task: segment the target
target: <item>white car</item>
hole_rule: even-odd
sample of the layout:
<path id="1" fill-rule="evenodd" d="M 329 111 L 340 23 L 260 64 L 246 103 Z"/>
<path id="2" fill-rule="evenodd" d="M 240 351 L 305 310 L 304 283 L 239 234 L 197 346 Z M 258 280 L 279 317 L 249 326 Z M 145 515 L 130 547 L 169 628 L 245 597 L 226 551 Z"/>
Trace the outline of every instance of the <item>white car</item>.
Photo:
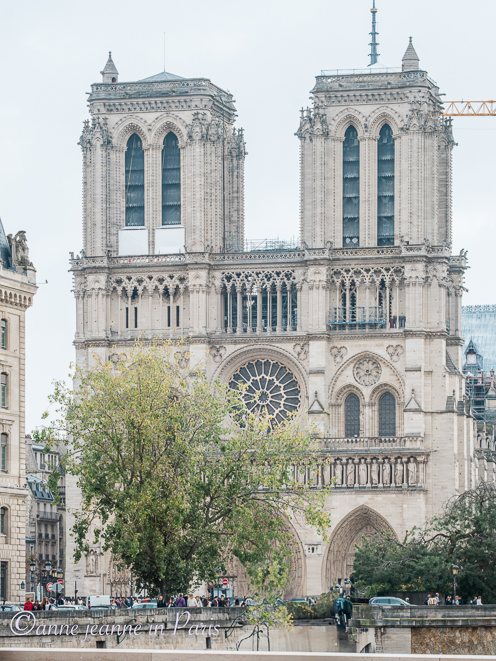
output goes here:
<path id="1" fill-rule="evenodd" d="M 369 605 L 384 605 L 405 606 L 411 606 L 411 604 L 399 598 L 389 597 L 376 597 L 369 600 Z"/>

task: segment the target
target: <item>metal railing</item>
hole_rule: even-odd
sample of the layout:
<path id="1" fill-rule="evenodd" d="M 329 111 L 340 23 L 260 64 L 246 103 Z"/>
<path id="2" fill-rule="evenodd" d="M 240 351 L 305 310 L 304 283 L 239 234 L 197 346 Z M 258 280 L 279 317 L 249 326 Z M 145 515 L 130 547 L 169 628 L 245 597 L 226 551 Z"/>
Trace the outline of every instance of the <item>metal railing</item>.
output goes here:
<path id="1" fill-rule="evenodd" d="M 37 513 L 37 518 L 41 519 L 50 520 L 58 520 L 59 518 L 59 514 L 50 512 L 41 511 Z"/>

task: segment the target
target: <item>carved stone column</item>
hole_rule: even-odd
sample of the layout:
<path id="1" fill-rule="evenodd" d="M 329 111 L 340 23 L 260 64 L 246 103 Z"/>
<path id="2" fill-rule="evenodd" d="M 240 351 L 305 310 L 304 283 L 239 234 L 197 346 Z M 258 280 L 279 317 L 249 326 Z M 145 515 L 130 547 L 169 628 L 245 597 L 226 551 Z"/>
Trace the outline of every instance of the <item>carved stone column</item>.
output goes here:
<path id="1" fill-rule="evenodd" d="M 277 297 L 277 321 L 276 332 L 282 332 L 282 288 L 280 283 L 277 283 L 276 287 Z"/>

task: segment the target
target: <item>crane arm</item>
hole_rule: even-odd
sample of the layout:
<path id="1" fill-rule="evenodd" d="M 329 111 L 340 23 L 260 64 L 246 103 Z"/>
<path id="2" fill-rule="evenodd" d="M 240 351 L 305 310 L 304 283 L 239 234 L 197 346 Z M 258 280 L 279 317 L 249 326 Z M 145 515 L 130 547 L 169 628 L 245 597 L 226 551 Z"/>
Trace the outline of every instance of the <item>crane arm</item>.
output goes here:
<path id="1" fill-rule="evenodd" d="M 462 117 L 485 116 L 496 116 L 496 100 L 489 100 L 487 101 L 451 101 L 444 102 L 446 106 L 446 110 L 443 112 L 443 116 L 450 117 L 454 117 L 458 116 Z"/>

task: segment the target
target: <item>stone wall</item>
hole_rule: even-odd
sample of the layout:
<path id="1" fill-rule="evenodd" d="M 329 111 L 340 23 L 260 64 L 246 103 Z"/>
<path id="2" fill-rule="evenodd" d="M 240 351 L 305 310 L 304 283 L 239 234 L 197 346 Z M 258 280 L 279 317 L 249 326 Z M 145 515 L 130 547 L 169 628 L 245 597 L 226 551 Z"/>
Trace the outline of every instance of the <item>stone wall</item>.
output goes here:
<path id="1" fill-rule="evenodd" d="M 496 627 L 447 627 L 442 629 L 432 627 L 416 628 L 411 630 L 411 654 L 434 654 L 481 655 L 496 655 Z"/>
<path id="2" fill-rule="evenodd" d="M 236 650 L 237 643 L 251 634 L 254 629 L 243 619 L 244 609 L 233 608 L 229 609 L 204 608 L 191 610 L 189 621 L 183 609 L 157 609 L 100 611 L 35 612 L 28 621 L 27 614 L 0 613 L 0 647 L 31 648 L 75 648 L 80 649 L 101 647 L 120 650 L 135 649 L 214 650 Z M 336 626 L 316 620 L 307 626 L 300 623 L 290 632 L 274 629 L 270 631 L 270 651 L 333 652 L 339 651 Z M 256 637 L 252 636 L 240 644 L 240 650 L 257 651 Z M 259 650 L 268 650 L 267 638 L 264 632 L 260 637 Z M 122 635 L 126 625 L 126 636 Z M 233 622 L 241 616 L 241 621 Z"/>

